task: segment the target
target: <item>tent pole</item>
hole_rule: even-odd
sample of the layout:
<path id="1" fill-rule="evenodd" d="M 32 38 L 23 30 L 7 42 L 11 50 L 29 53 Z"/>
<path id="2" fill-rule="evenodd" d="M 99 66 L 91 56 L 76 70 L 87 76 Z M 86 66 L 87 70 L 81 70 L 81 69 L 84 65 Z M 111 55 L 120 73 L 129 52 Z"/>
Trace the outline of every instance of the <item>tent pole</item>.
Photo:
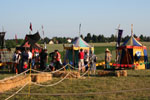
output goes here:
<path id="1" fill-rule="evenodd" d="M 72 48 L 73 52 L 73 58 L 72 63 L 73 61 L 73 67 L 74 65 L 74 44 Z"/>
<path id="2" fill-rule="evenodd" d="M 128 51 L 126 47 L 126 51 L 127 59 L 127 64 L 129 64 L 128 53 Z"/>

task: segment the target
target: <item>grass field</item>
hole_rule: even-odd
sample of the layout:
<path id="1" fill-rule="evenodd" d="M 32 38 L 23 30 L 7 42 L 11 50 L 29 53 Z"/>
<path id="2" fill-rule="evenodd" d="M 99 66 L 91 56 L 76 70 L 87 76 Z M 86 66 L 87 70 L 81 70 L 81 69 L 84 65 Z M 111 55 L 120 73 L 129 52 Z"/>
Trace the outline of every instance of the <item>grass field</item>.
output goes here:
<path id="1" fill-rule="evenodd" d="M 67 79 L 65 80 L 61 83 L 53 87 L 42 87 L 31 85 L 31 93 L 40 93 L 41 95 L 35 96 L 33 95 L 30 96 L 26 95 L 17 95 L 10 99 L 11 100 L 80 100 L 105 100 L 142 100 L 149 100 L 150 98 L 150 90 L 137 91 L 129 92 L 123 92 L 124 90 L 128 90 L 146 88 L 150 88 L 150 70 L 128 70 L 128 77 L 123 77 L 107 76 L 106 77 L 92 76 L 88 77 L 87 75 L 85 79 Z M 70 96 L 46 96 L 42 95 L 43 94 L 48 94 L 67 93 L 88 93 L 91 92 L 111 92 L 109 93 L 100 94 L 94 95 L 88 95 Z M 53 80 L 46 83 L 44 84 L 50 84 L 54 83 L 59 80 L 61 79 L 59 78 L 54 78 Z M 27 86 L 19 93 L 28 93 L 28 86 Z M 10 95 L 6 95 L 2 94 L 4 95 L 0 95 L 1 100 L 8 97 Z M 8 92 L 14 92 L 18 90 L 20 88 L 17 88 L 10 91 Z M 114 93 L 114 91 L 123 91 L 119 93 Z"/>
<path id="2" fill-rule="evenodd" d="M 102 77 L 90 75 L 92 76 L 86 76 L 85 79 L 67 79 L 65 80 L 61 83 L 53 87 L 42 87 L 31 85 L 31 93 L 40 93 L 40 95 L 30 95 L 32 96 L 24 95 L 17 95 L 10 99 L 11 100 L 150 100 L 150 70 L 128 70 L 128 77 L 122 77 L 108 76 Z M 104 60 L 104 53 L 106 48 L 108 48 L 112 51 L 113 59 L 115 58 L 115 43 L 96 43 L 90 45 L 94 45 L 95 49 L 95 53 L 97 56 L 99 60 Z M 55 96 L 41 95 L 47 93 L 48 94 L 67 93 L 80 93 L 78 94 L 85 93 L 91 93 L 92 91 L 92 93 L 103 92 L 98 94 L 92 95 L 86 95 L 66 96 Z M 61 44 L 57 44 L 53 45 L 47 45 L 48 51 L 49 52 L 51 52 L 57 49 L 62 53 L 63 51 L 63 45 Z M 0 74 L 0 79 L 2 79 L 6 77 L 14 75 L 15 74 L 2 73 L 4 74 Z M 51 81 L 42 84 L 52 84 L 62 79 L 59 78 L 55 78 Z M 3 100 L 9 96 L 11 95 L 9 94 L 0 94 L 0 100 Z M 28 93 L 28 86 L 27 86 L 19 93 Z M 147 46 L 148 50 L 148 54 L 150 54 L 150 43 L 142 43 Z M 16 88 L 14 89 L 7 92 L 10 93 L 17 91 L 20 88 Z M 123 91 L 126 90 L 133 90 L 136 89 L 142 89 L 144 90 L 134 91 Z M 115 92 L 115 91 L 121 91 L 116 93 Z M 142 88 L 147 88 L 147 90 L 146 90 Z"/>

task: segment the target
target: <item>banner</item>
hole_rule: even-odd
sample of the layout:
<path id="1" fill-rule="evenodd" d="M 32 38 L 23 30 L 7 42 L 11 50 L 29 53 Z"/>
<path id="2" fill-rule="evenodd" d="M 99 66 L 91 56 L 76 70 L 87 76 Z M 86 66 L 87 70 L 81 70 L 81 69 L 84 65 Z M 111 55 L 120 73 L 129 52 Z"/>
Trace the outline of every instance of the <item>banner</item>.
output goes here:
<path id="1" fill-rule="evenodd" d="M 118 32 L 118 36 L 117 45 L 118 48 L 120 45 L 121 39 L 123 31 L 124 30 L 120 30 L 119 28 Z"/>
<path id="2" fill-rule="evenodd" d="M 5 32 L 0 32 L 0 45 L 1 49 L 4 48 L 4 42 Z"/>

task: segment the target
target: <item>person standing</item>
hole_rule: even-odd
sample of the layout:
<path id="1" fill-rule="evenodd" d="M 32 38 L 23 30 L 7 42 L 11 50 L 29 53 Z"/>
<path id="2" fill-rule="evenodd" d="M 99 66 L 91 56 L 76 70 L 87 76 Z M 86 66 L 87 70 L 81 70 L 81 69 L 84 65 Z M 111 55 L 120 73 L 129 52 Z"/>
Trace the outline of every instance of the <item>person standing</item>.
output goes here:
<path id="1" fill-rule="evenodd" d="M 91 73 L 95 75 L 96 71 L 96 63 L 97 59 L 96 55 L 92 52 L 91 51 L 90 59 L 91 71 Z"/>
<path id="2" fill-rule="evenodd" d="M 110 69 L 110 64 L 112 56 L 109 49 L 107 48 L 106 47 L 105 54 L 105 65 L 106 69 Z"/>
<path id="3" fill-rule="evenodd" d="M 42 50 L 42 52 L 40 54 L 40 69 L 43 70 L 46 68 L 48 61 L 48 56 L 47 49 L 46 49 Z"/>
<path id="4" fill-rule="evenodd" d="M 83 49 L 80 49 L 79 56 L 79 60 L 78 64 L 79 68 L 79 73 L 80 71 L 81 69 L 83 73 L 85 71 L 84 64 L 84 54 Z"/>
<path id="5" fill-rule="evenodd" d="M 61 55 L 58 50 L 55 50 L 55 55 L 54 56 L 56 63 L 56 67 L 54 68 L 58 69 L 62 67 Z"/>
<path id="6" fill-rule="evenodd" d="M 84 61 L 85 69 L 88 70 L 89 60 L 89 54 L 87 50 L 85 50 L 84 55 Z"/>
<path id="7" fill-rule="evenodd" d="M 20 73 L 20 64 L 21 54 L 19 50 L 16 50 L 13 56 L 13 58 L 14 64 L 13 62 L 14 66 L 13 71 L 14 69 L 16 74 Z"/>
<path id="8" fill-rule="evenodd" d="M 29 61 L 28 66 L 30 67 L 31 66 L 32 58 L 32 53 L 28 48 L 28 63 Z"/>

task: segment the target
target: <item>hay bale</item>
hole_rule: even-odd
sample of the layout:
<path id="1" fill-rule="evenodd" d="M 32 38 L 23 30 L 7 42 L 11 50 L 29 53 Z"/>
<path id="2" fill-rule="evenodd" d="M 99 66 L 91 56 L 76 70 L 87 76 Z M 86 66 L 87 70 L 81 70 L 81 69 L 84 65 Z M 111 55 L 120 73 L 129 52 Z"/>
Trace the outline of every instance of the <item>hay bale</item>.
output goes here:
<path id="1" fill-rule="evenodd" d="M 116 71 L 115 74 L 117 77 L 120 77 L 120 72 L 118 71 Z"/>
<path id="2" fill-rule="evenodd" d="M 125 76 L 126 78 L 127 74 L 127 70 L 123 70 L 122 72 L 122 76 Z"/>
<path id="3" fill-rule="evenodd" d="M 70 74 L 66 77 L 69 78 L 79 78 L 80 77 L 80 73 L 78 72 L 72 72 L 64 71 L 60 71 L 53 74 L 54 77 L 59 77 L 64 78 L 69 72 Z"/>
<path id="4" fill-rule="evenodd" d="M 31 80 L 34 82 L 40 83 L 45 82 L 51 80 L 52 80 L 52 74 L 48 73 L 39 73 L 37 74 L 32 74 L 31 76 Z"/>
<path id="5" fill-rule="evenodd" d="M 121 71 L 116 71 L 116 75 L 117 77 L 124 76 L 126 77 L 127 75 L 127 71 L 125 70 L 119 70 Z"/>
<path id="6" fill-rule="evenodd" d="M 28 75 L 23 75 L 25 76 L 20 76 L 10 79 L 6 80 L 2 82 L 0 82 L 0 92 L 3 92 L 11 89 L 14 88 L 21 86 L 22 86 L 28 82 L 32 81 L 31 80 L 31 77 Z"/>

